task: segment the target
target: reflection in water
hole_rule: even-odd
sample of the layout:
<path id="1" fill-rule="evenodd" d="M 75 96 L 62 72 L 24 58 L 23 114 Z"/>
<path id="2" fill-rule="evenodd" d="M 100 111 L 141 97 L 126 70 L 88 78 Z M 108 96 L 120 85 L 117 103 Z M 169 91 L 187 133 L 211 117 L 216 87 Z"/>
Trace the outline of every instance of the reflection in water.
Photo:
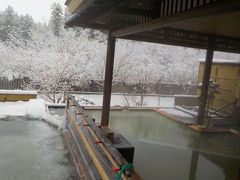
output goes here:
<path id="1" fill-rule="evenodd" d="M 198 162 L 199 156 L 199 152 L 194 150 L 192 151 L 191 162 L 189 177 L 189 180 L 195 180 L 196 176 Z"/>
<path id="2" fill-rule="evenodd" d="M 148 141 L 143 140 L 139 140 L 136 151 L 136 163 L 140 166 L 137 166 L 137 170 L 140 171 L 145 179 L 158 179 L 158 178 L 167 180 L 176 179 L 183 180 L 187 179 L 192 180 L 212 180 L 237 179 L 237 174 L 231 173 L 232 172 L 238 172 L 239 162 L 234 159 L 226 157 L 213 154 L 209 154 L 188 148 L 159 143 Z"/>
<path id="3" fill-rule="evenodd" d="M 200 134 L 160 115 L 154 112 L 142 111 L 127 111 L 111 111 L 110 117 L 111 121 L 110 122 L 114 129 L 121 133 L 136 147 L 135 154 L 135 160 L 136 168 L 140 173 L 144 179 L 148 179 L 179 180 L 183 179 L 198 180 L 237 180 L 239 172 L 240 162 L 240 138 L 236 136 L 227 133 L 215 134 Z M 87 113 L 99 121 L 101 113 L 98 111 L 89 111 L 88 109 Z"/>

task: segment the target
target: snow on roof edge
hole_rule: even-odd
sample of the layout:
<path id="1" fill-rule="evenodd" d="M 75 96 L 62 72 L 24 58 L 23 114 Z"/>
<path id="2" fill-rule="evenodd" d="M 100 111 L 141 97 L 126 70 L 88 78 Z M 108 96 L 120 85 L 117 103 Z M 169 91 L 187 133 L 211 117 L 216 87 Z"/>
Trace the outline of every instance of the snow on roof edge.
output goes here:
<path id="1" fill-rule="evenodd" d="M 37 95 L 37 91 L 32 91 L 18 90 L 8 90 L 0 89 L 0 94 L 15 94 L 24 95 L 22 94 L 27 95 Z"/>
<path id="2" fill-rule="evenodd" d="M 231 64 L 240 64 L 240 60 L 236 60 L 224 59 L 213 59 L 213 63 L 217 63 L 222 64 L 220 63 Z M 205 59 L 202 59 L 202 58 L 198 60 L 200 63 L 204 63 L 205 61 Z"/>

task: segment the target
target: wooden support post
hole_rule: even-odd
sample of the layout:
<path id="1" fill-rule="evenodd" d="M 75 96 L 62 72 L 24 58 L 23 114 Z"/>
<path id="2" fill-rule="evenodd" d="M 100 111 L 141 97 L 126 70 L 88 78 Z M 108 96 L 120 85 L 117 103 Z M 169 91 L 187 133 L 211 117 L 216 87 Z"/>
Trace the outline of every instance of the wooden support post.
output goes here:
<path id="1" fill-rule="evenodd" d="M 207 52 L 206 54 L 206 58 L 204 68 L 203 80 L 202 81 L 201 93 L 199 101 L 199 108 L 197 120 L 197 125 L 202 125 L 204 124 L 204 120 L 206 112 L 206 107 L 208 95 L 209 84 L 211 72 L 212 63 L 214 51 L 214 48 L 215 38 L 211 37 L 209 39 Z"/>
<path id="2" fill-rule="evenodd" d="M 101 126 L 108 126 L 109 122 L 110 105 L 111 99 L 112 80 L 113 72 L 114 62 L 115 46 L 116 38 L 115 38 L 111 36 L 111 32 L 109 32 L 108 37 L 107 51 L 106 64 L 105 71 L 104 90 L 103 100 L 102 111 Z"/>

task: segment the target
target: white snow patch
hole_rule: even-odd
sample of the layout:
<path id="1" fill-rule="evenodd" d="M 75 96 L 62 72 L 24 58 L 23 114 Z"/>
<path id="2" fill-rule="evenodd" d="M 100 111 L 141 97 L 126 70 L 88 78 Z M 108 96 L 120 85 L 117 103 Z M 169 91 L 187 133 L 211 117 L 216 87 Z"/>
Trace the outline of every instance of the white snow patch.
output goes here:
<path id="1" fill-rule="evenodd" d="M 61 107 L 65 107 L 66 105 L 66 103 L 56 103 L 46 102 L 47 107 L 48 106 Z"/>
<path id="2" fill-rule="evenodd" d="M 194 117 L 188 114 L 173 108 L 160 108 L 160 110 L 162 110 L 169 114 L 182 118 L 192 118 Z"/>
<path id="3" fill-rule="evenodd" d="M 0 90 L 0 94 L 12 94 L 23 95 L 21 94 L 28 95 L 37 95 L 37 91 L 32 91 L 18 90 Z"/>
<path id="4" fill-rule="evenodd" d="M 4 118 L 8 116 L 28 116 L 39 119 L 43 120 L 48 123 L 59 128 L 63 125 L 63 122 L 59 121 L 55 118 L 49 114 L 47 106 L 45 105 L 45 101 L 42 99 L 32 99 L 26 102 L 19 101 L 17 102 L 0 102 L 0 118 Z"/>
<path id="5" fill-rule="evenodd" d="M 200 96 L 196 95 L 174 95 L 174 97 L 178 97 L 191 98 L 198 98 Z"/>
<path id="6" fill-rule="evenodd" d="M 222 59 L 213 59 L 213 63 L 227 63 L 236 64 L 240 64 L 240 60 L 236 60 Z M 201 63 L 204 63 L 205 61 L 205 59 L 199 59 L 200 64 Z"/>

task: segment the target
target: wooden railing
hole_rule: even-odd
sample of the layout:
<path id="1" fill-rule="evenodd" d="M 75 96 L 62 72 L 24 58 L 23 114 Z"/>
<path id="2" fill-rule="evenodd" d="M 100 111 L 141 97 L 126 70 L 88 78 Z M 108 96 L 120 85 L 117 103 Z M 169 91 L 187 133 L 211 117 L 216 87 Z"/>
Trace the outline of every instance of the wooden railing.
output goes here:
<path id="1" fill-rule="evenodd" d="M 94 122 L 94 119 L 88 117 L 84 112 L 84 108 L 80 106 L 75 98 L 71 95 L 67 95 L 66 98 L 67 102 L 66 111 L 66 118 L 67 124 L 66 126 L 65 137 L 70 154 L 78 173 L 79 177 L 85 179 L 116 179 L 119 174 L 118 173 L 121 169 L 130 163 L 133 163 L 127 161 L 115 146 L 116 144 L 109 139 L 107 135 L 106 131 L 104 131 L 105 128 Z M 137 174 L 132 167 L 128 167 L 120 178 L 124 179 L 128 178 L 133 179 L 141 179 Z"/>

